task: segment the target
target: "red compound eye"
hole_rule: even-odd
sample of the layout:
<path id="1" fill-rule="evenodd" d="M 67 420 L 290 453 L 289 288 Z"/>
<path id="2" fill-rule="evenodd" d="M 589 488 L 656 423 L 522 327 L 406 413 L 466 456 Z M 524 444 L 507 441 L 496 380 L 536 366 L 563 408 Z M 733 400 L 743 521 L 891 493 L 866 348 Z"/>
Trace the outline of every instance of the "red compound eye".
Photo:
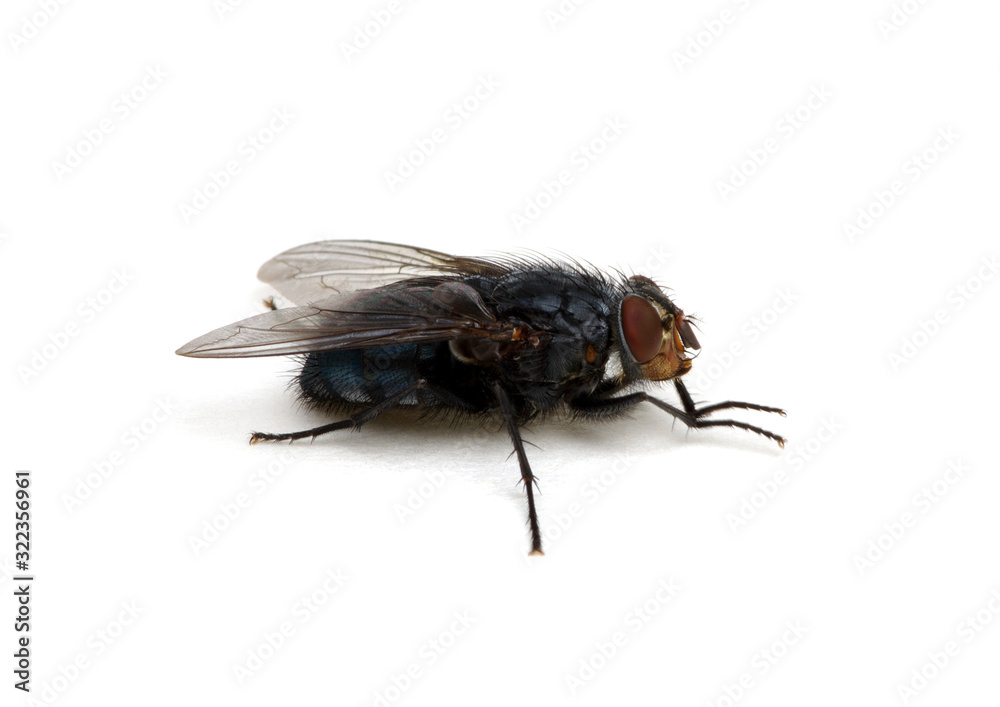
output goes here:
<path id="1" fill-rule="evenodd" d="M 654 358 L 660 352 L 663 336 L 663 329 L 658 311 L 652 304 L 642 297 L 635 295 L 629 295 L 622 300 L 621 311 L 621 327 L 626 346 L 634 358 L 640 363 L 646 363 Z"/>

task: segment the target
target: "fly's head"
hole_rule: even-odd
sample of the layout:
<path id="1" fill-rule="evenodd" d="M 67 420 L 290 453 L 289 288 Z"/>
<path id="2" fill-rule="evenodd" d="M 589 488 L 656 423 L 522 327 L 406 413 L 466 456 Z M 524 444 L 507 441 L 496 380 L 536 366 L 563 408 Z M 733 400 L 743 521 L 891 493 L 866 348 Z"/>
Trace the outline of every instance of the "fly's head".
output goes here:
<path id="1" fill-rule="evenodd" d="M 625 294 L 620 305 L 618 323 L 618 333 L 622 351 L 622 369 L 628 378 L 634 380 L 664 381 L 684 375 L 691 369 L 691 360 L 686 354 L 701 348 L 689 321 L 682 312 L 651 279 L 641 276 L 632 276 L 625 282 Z"/>

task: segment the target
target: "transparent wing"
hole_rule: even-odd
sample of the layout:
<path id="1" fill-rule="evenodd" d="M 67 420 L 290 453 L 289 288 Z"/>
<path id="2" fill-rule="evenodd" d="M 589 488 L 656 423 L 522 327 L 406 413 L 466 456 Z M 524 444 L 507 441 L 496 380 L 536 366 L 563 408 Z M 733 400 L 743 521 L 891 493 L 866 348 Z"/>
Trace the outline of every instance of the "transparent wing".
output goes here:
<path id="1" fill-rule="evenodd" d="M 411 278 L 454 277 L 461 274 L 497 274 L 503 271 L 503 264 L 478 259 L 453 256 L 427 249 L 373 241 L 332 240 L 307 244 L 288 250 L 273 258 L 261 267 L 257 275 L 260 280 L 271 285 L 281 294 L 296 304 L 308 304 L 337 295 L 344 295 L 361 290 L 380 287 Z"/>
<path id="2" fill-rule="evenodd" d="M 196 357 L 249 357 L 297 354 L 325 350 L 458 339 L 508 341 L 514 338 L 514 328 L 493 316 L 476 290 L 462 282 L 445 281 L 434 284 L 424 280 L 419 283 L 405 282 L 318 301 L 310 305 L 276 310 L 252 317 L 218 329 L 191 341 L 176 352 L 181 355 Z"/>

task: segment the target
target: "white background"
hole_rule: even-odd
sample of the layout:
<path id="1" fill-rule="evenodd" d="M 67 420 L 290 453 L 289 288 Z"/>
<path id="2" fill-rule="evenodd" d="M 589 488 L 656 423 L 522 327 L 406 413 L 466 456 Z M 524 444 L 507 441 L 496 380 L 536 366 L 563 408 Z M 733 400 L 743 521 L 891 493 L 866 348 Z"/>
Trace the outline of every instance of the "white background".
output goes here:
<path id="1" fill-rule="evenodd" d="M 996 3 L 791 2 L 587 3 L 555 22 L 556 3 L 405 2 L 363 49 L 344 55 L 387 2 L 246 2 L 220 14 L 221 3 L 16 2 L 2 12 L 0 266 L 5 291 L 2 654 L 4 704 L 26 703 L 13 684 L 13 471 L 32 469 L 32 696 L 59 705 L 160 704 L 391 704 L 996 705 L 1000 650 L 996 422 L 997 277 L 984 263 L 997 255 L 998 56 Z M 505 432 L 393 421 L 295 446 L 246 445 L 250 430 L 292 431 L 328 421 L 297 407 L 287 386 L 288 360 L 191 360 L 172 353 L 190 338 L 259 311 L 268 290 L 254 279 L 257 266 L 283 249 L 323 238 L 372 238 L 467 254 L 526 247 L 652 275 L 671 287 L 677 304 L 700 317 L 703 352 L 689 378 L 703 401 L 738 399 L 784 406 L 789 417 L 741 414 L 790 438 L 787 449 L 729 429 L 689 432 L 652 407 L 613 425 L 537 425 L 528 431 L 548 554 L 529 560 L 523 491 Z M 385 178 L 437 129 L 446 139 L 394 190 Z M 483 84 L 497 84 L 458 122 L 450 111 Z M 563 169 L 573 178 L 555 199 L 538 198 Z M 233 159 L 240 171 L 221 191 L 207 185 Z M 430 498 L 402 520 L 399 511 L 421 490 Z M 285 622 L 293 629 L 275 651 L 266 642 Z M 192 217 L 196 189 L 216 195 Z M 546 206 L 518 230 L 529 200 Z M 311 612 L 300 601 L 312 594 L 326 603 Z"/>

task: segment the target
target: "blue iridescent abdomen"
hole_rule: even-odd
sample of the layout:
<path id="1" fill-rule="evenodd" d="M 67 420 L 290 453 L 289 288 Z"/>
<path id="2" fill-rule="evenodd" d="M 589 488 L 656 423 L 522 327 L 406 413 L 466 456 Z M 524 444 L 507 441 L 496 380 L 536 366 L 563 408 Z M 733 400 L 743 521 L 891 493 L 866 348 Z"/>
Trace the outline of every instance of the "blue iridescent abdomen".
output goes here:
<path id="1" fill-rule="evenodd" d="M 434 343 L 315 352 L 307 355 L 299 380 L 302 393 L 307 402 L 321 406 L 344 404 L 353 405 L 365 405 L 380 402 L 413 386 L 421 376 L 421 371 L 433 359 L 440 344 Z M 411 405 L 424 403 L 419 390 L 401 400 L 400 404 Z"/>

